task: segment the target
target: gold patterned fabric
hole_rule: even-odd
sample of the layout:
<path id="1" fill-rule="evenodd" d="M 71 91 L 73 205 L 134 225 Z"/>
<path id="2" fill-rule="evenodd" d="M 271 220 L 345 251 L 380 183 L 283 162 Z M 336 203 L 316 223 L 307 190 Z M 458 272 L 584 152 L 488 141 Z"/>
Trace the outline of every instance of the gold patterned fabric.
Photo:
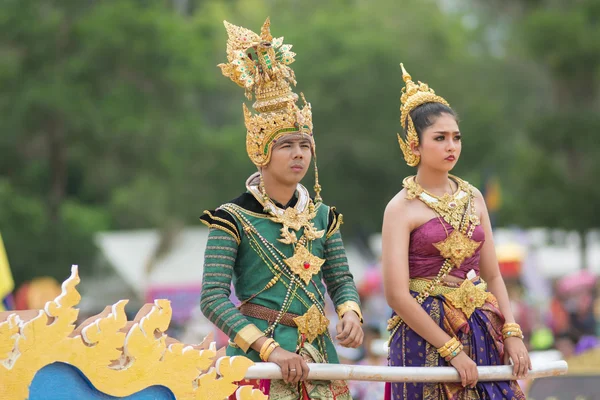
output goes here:
<path id="1" fill-rule="evenodd" d="M 330 381 L 318 381 L 316 380 L 303 382 L 295 386 L 287 384 L 280 380 L 272 380 L 268 391 L 270 400 L 296 400 L 305 398 L 323 400 L 352 400 L 348 386 L 346 382 L 338 380 Z M 321 353 L 313 345 L 305 344 L 299 353 L 307 363 L 323 363 L 325 361 Z"/>
<path id="2" fill-rule="evenodd" d="M 488 293 L 486 300 L 482 306 L 475 309 L 470 317 L 451 303 L 446 295 L 435 294 L 427 298 L 422 307 L 437 325 L 450 335 L 457 338 L 463 346 L 463 351 L 479 366 L 503 365 L 504 348 L 501 331 L 505 320 L 499 310 L 497 301 L 493 295 Z M 525 400 L 525 396 L 516 381 L 499 381 L 497 382 L 478 382 L 475 388 L 463 388 L 460 383 L 440 383 L 436 382 L 422 383 L 390 383 L 385 386 L 388 397 L 395 400 L 422 399 L 460 400 L 471 399 L 500 399 Z M 450 365 L 439 354 L 435 346 L 430 344 L 404 323 L 401 323 L 398 329 L 390 339 L 389 356 L 389 365 L 404 367 L 433 367 Z M 452 293 L 459 293 L 455 287 Z M 412 291 L 414 297 L 417 293 Z"/>

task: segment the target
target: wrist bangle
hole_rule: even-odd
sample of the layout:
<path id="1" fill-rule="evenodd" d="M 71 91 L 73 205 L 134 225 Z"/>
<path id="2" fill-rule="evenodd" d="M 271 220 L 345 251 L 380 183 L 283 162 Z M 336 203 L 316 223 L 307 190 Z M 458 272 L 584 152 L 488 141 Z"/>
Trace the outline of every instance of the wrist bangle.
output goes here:
<path id="1" fill-rule="evenodd" d="M 357 303 L 356 303 L 352 301 L 349 301 L 344 303 L 337 307 L 337 311 L 338 317 L 340 320 L 343 318 L 344 314 L 350 311 L 352 311 L 356 313 L 359 318 L 361 325 L 363 322 L 363 317 L 360 308 Z"/>
<path id="2" fill-rule="evenodd" d="M 457 339 L 456 337 L 453 337 L 446 343 L 441 347 L 437 349 L 438 352 L 441 357 L 444 358 L 451 356 L 454 357 L 460 352 L 459 348 L 461 348 L 461 344 Z"/>
<path id="3" fill-rule="evenodd" d="M 517 337 L 522 339 L 525 337 L 524 336 L 519 324 L 513 323 L 505 323 L 502 329 L 502 333 L 503 339 L 506 339 L 512 337 Z"/>
<path id="4" fill-rule="evenodd" d="M 268 338 L 263 344 L 260 349 L 259 353 L 259 357 L 262 359 L 264 358 L 263 356 L 265 352 L 271 344 L 275 342 L 275 340 L 271 338 Z"/>
<path id="5" fill-rule="evenodd" d="M 459 351 L 460 353 L 461 344 L 457 341 L 454 343 L 448 348 L 444 350 L 439 352 L 439 353 L 442 358 L 446 358 L 454 354 L 455 356 Z"/>
<path id="6" fill-rule="evenodd" d="M 277 342 L 273 341 L 265 351 L 262 357 L 260 358 L 265 362 L 267 362 L 269 357 L 276 348 L 280 346 Z"/>

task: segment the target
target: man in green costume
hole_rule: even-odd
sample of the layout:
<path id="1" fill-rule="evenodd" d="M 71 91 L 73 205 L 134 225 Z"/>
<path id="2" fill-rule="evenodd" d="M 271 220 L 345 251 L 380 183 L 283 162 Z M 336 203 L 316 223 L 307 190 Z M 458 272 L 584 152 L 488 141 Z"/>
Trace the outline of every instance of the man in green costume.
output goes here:
<path id="1" fill-rule="evenodd" d="M 264 361 L 274 362 L 280 366 L 284 381 L 257 381 L 261 389 L 273 399 L 351 399 L 346 383 L 342 381 L 308 381 L 308 363 L 338 363 L 338 358 L 328 329 L 329 321 L 325 314 L 325 290 L 329 292 L 339 317 L 336 338 L 343 347 L 358 347 L 363 342 L 362 319 L 357 291 L 349 269 L 340 232 L 342 217 L 335 209 L 322 203 L 315 160 L 315 200 L 301 183 L 315 154 L 311 108 L 303 97 L 304 107 L 296 106 L 298 95 L 292 92 L 290 84 L 296 84 L 293 70 L 288 65 L 295 61 L 290 45 L 283 44 L 283 38 L 272 38 L 270 31 L 270 23 L 267 18 L 260 35 L 244 28 L 225 23 L 228 34 L 227 50 L 228 64 L 220 64 L 223 74 L 245 89 L 248 99 L 255 95 L 254 114 L 244 104 L 243 109 L 247 131 L 246 144 L 248 155 L 259 171 L 248 178 L 244 194 L 212 211 L 206 211 L 200 220 L 211 228 L 205 254 L 201 305 L 202 313 L 231 339 L 227 351 L 228 356 L 243 355 L 257 362 Z M 237 309 L 229 298 L 231 281 L 241 304 Z"/>

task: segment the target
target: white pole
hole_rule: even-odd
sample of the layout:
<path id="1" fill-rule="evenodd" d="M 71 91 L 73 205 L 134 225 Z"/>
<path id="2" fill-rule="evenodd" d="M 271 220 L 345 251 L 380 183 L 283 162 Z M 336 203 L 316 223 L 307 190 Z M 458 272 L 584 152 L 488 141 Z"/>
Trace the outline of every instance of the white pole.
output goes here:
<path id="1" fill-rule="evenodd" d="M 322 364 L 308 363 L 310 370 L 307 379 L 318 380 L 344 380 L 367 381 L 400 382 L 460 382 L 459 375 L 453 367 L 403 367 L 371 366 L 336 364 Z M 534 364 L 533 370 L 529 371 L 527 379 L 562 375 L 566 374 L 568 367 L 566 361 L 557 361 Z M 512 366 L 502 365 L 504 366 L 486 366 L 478 367 L 479 375 L 479 381 L 496 381 L 517 380 L 512 374 Z M 246 379 L 282 379 L 280 368 L 275 363 L 257 363 L 249 368 L 245 376 Z"/>

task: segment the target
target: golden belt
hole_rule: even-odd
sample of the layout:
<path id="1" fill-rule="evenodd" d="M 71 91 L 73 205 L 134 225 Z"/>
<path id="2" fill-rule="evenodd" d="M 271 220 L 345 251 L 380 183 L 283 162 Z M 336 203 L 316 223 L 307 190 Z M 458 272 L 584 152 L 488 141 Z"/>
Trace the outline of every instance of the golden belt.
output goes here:
<path id="1" fill-rule="evenodd" d="M 324 334 L 327 330 L 329 325 L 329 321 L 320 311 L 317 306 L 312 305 L 305 314 L 301 316 L 290 313 L 284 313 L 278 321 L 280 324 L 292 327 L 297 327 L 300 334 L 305 335 L 306 339 L 311 342 L 320 335 Z M 271 323 L 276 322 L 279 312 L 266 307 L 251 303 L 246 303 L 238 308 L 243 315 L 265 320 Z"/>
<path id="2" fill-rule="evenodd" d="M 460 286 L 448 286 L 447 282 L 436 286 L 430 293 L 431 296 L 444 296 L 455 291 L 460 289 L 464 283 L 463 281 Z M 409 289 L 416 292 L 420 293 L 425 290 L 430 281 L 431 280 L 420 278 L 414 278 L 409 280 Z M 473 286 L 484 291 L 488 290 L 487 289 L 487 283 L 483 279 L 479 278 L 479 283 Z"/>
<path id="3" fill-rule="evenodd" d="M 458 286 L 450 286 L 446 283 L 439 284 L 428 294 L 431 296 L 442 296 L 456 308 L 461 309 L 468 319 L 476 309 L 482 307 L 485 303 L 488 297 L 487 284 L 483 279 L 479 278 L 479 282 L 475 285 L 470 279 L 466 279 Z M 431 280 L 419 278 L 409 279 L 409 290 L 420 293 L 426 290 L 426 289 Z M 388 320 L 388 330 L 391 330 L 403 321 L 397 314 Z"/>
<path id="4" fill-rule="evenodd" d="M 475 285 L 471 279 L 465 279 L 458 287 L 448 286 L 448 284 L 442 284 L 438 285 L 430 292 L 430 296 L 444 296 L 446 300 L 456 308 L 461 309 L 468 319 L 476 309 L 482 307 L 488 298 L 487 284 L 483 279 L 479 278 L 479 282 Z M 429 280 L 423 279 L 410 279 L 409 284 L 409 289 L 420 293 L 427 287 Z"/>

